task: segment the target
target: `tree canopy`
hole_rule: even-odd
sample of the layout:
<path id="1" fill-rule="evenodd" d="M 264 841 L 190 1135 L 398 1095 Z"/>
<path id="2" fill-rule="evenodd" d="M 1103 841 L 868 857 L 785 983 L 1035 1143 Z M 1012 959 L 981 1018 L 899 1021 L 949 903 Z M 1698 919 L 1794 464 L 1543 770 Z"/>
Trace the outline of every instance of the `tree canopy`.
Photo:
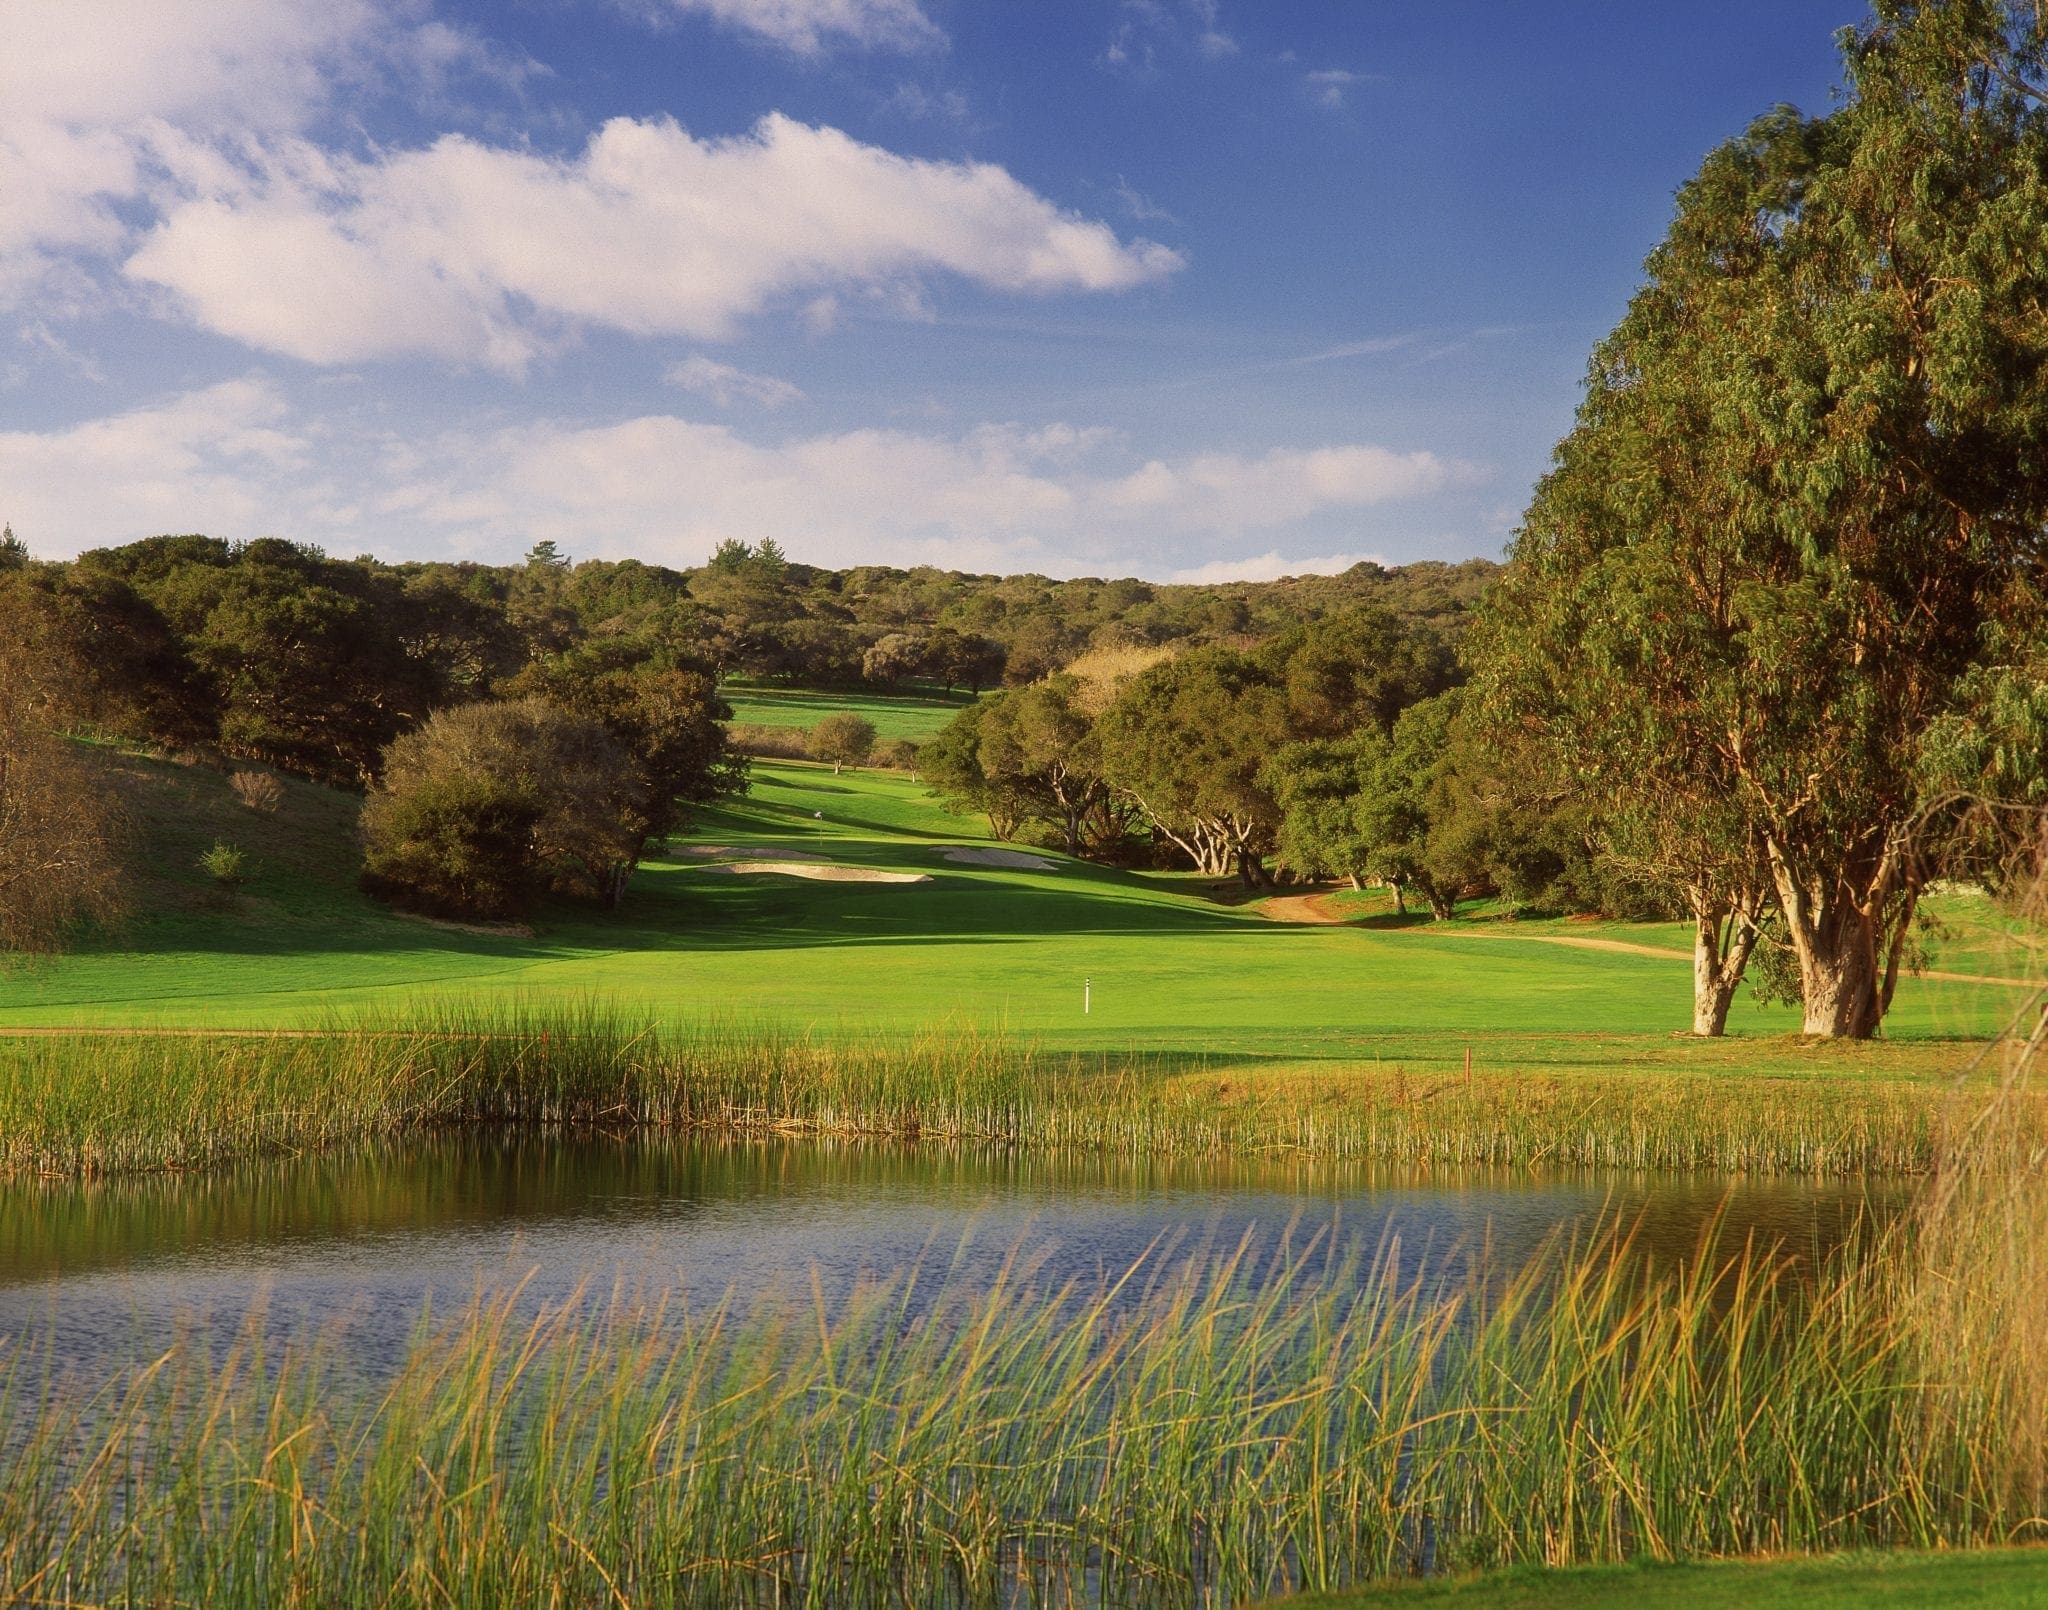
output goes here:
<path id="1" fill-rule="evenodd" d="M 1940 863 L 1939 823 L 1928 815 L 1927 741 L 1981 698 L 1988 647 L 2039 637 L 2048 500 L 2048 158 L 2042 43 L 2031 22 L 1990 0 L 1882 1 L 1872 24 L 1845 37 L 1849 96 L 1826 118 L 1781 109 L 1714 153 L 1680 194 L 1677 216 L 1623 322 L 1595 353 L 1579 419 L 1535 499 L 1474 642 L 1490 707 L 1500 724 L 1541 735 L 1569 785 L 1604 802 L 1622 844 L 1691 886 L 1701 924 L 1774 898 L 1798 962 L 1809 1033 L 1870 1035 L 1888 1007 L 1920 892 Z"/>

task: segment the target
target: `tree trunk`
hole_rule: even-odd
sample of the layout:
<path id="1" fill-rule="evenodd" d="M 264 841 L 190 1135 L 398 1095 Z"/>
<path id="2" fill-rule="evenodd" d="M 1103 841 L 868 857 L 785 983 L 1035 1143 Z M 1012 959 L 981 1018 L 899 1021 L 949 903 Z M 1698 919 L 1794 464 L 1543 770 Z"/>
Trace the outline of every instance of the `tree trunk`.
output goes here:
<path id="1" fill-rule="evenodd" d="M 1856 921 L 1832 924 L 1832 943 L 1825 947 L 1798 947 L 1804 997 L 1803 1033 L 1819 1037 L 1865 1039 L 1874 1035 L 1882 1016 L 1868 935 Z"/>
<path id="2" fill-rule="evenodd" d="M 1404 917 L 1408 914 L 1405 902 L 1405 892 L 1402 880 L 1393 880 L 1390 885 L 1395 896 L 1397 908 L 1397 916 Z"/>
<path id="3" fill-rule="evenodd" d="M 1796 874 L 1785 855 L 1773 843 L 1771 861 L 1780 904 L 1800 968 L 1804 1001 L 1803 1033 L 1817 1037 L 1867 1039 L 1878 1032 L 1896 975 L 1896 958 L 1915 905 L 1917 881 L 1914 864 L 1900 846 L 1850 861 L 1830 882 L 1809 884 Z"/>
<path id="4" fill-rule="evenodd" d="M 1725 1031 L 1726 1017 L 1758 935 L 1757 908 L 1715 902 L 1695 891 L 1693 897 L 1695 920 L 1694 972 L 1695 986 L 1693 1033 L 1698 1037 L 1720 1037 Z"/>

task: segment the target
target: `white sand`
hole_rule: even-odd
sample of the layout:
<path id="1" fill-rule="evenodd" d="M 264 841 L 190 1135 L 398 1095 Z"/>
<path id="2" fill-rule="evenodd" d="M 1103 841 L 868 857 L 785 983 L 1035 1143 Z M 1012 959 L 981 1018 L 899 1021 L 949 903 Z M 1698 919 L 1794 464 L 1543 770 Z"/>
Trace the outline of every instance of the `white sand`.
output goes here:
<path id="1" fill-rule="evenodd" d="M 704 868 L 707 872 L 744 875 L 755 874 L 777 874 L 823 881 L 902 884 L 910 884 L 931 881 L 928 874 L 896 872 L 857 867 L 788 861 L 737 861 Z"/>
<path id="2" fill-rule="evenodd" d="M 699 859 L 742 856 L 760 853 L 758 845 L 752 851 L 734 846 L 677 846 L 674 854 Z M 774 847 L 773 854 L 785 860 L 824 860 L 825 856 L 820 852 L 799 848 Z"/>
<path id="3" fill-rule="evenodd" d="M 1056 863 L 1038 855 L 1013 850 L 954 847 L 943 851 L 944 859 L 950 862 L 971 865 L 1043 871 L 1056 871 Z"/>

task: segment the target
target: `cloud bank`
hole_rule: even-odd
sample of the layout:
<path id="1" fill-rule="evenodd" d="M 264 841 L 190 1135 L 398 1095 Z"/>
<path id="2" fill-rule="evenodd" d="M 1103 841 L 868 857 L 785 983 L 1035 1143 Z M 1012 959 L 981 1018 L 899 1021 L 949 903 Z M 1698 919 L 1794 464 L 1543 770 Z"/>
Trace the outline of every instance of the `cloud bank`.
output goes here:
<path id="1" fill-rule="evenodd" d="M 1330 518 L 1403 503 L 1475 477 L 1470 466 L 1367 444 L 1192 454 L 1137 463 L 1114 433 L 1091 427 L 990 424 L 953 434 L 863 428 L 764 441 L 720 424 L 655 413 L 602 423 L 545 420 L 420 437 L 296 413 L 277 386 L 259 375 L 59 431 L 0 433 L 0 511 L 38 553 L 66 553 L 165 531 L 204 530 L 233 539 L 279 533 L 336 549 L 510 557 L 545 538 L 580 556 L 637 557 L 680 565 L 700 562 L 720 540 L 776 537 L 794 556 L 823 564 L 888 563 L 1099 574 L 1110 551 L 1152 574 L 1221 579 L 1346 567 L 1360 555 L 1286 559 L 1284 539 L 1253 561 L 1227 557 L 1248 528 L 1283 539 Z"/>

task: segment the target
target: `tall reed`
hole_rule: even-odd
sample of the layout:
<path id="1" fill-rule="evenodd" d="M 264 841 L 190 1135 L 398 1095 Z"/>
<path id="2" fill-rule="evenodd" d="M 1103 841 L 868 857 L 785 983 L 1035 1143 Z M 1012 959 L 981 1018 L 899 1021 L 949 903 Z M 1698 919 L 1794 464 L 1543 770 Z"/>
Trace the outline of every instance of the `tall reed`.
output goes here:
<path id="1" fill-rule="evenodd" d="M 538 1312 L 503 1293 L 422 1332 L 394 1378 L 366 1382 L 340 1351 L 266 1358 L 255 1334 L 226 1358 L 177 1349 L 86 1399 L 43 1391 L 46 1360 L 19 1353 L 0 1397 L 0 1598 L 16 1601 L 265 1604 L 943 1605 L 1216 1603 L 1433 1568 L 2005 1541 L 2035 1527 L 2037 1511 L 2007 1477 L 2027 1433 L 1996 1413 L 1931 1418 L 1959 1381 L 1925 1379 L 1923 1336 L 1884 1262 L 1846 1262 L 1809 1287 L 1758 1247 L 1705 1253 L 1687 1272 L 1653 1276 L 1615 1225 L 1506 1281 L 1444 1298 L 1398 1283 L 1394 1256 L 1346 1271 L 1315 1246 L 1134 1269 L 1096 1289 L 1042 1290 L 1016 1269 L 981 1291 L 926 1293 L 912 1274 L 849 1299 L 682 1313 L 623 1297 Z"/>
<path id="2" fill-rule="evenodd" d="M 196 1166 L 455 1127 L 779 1130 L 1077 1148 L 1137 1156 L 1286 1150 L 1335 1159 L 1832 1174 L 1915 1173 L 1931 1163 L 1945 1108 L 1940 1090 L 1923 1085 L 1620 1073 L 1527 1076 L 1513 1069 L 1426 1078 L 1362 1065 L 1272 1079 L 1145 1054 L 1053 1053 L 974 1029 L 814 1039 L 728 1020 L 678 1028 L 634 1021 L 592 1002 L 577 1008 L 445 1013 L 376 1032 L 253 1035 L 88 1035 L 0 1040 L 0 1172 L 76 1175 Z M 2039 1104 L 2020 1096 L 2013 1110 L 2033 1121 Z"/>

